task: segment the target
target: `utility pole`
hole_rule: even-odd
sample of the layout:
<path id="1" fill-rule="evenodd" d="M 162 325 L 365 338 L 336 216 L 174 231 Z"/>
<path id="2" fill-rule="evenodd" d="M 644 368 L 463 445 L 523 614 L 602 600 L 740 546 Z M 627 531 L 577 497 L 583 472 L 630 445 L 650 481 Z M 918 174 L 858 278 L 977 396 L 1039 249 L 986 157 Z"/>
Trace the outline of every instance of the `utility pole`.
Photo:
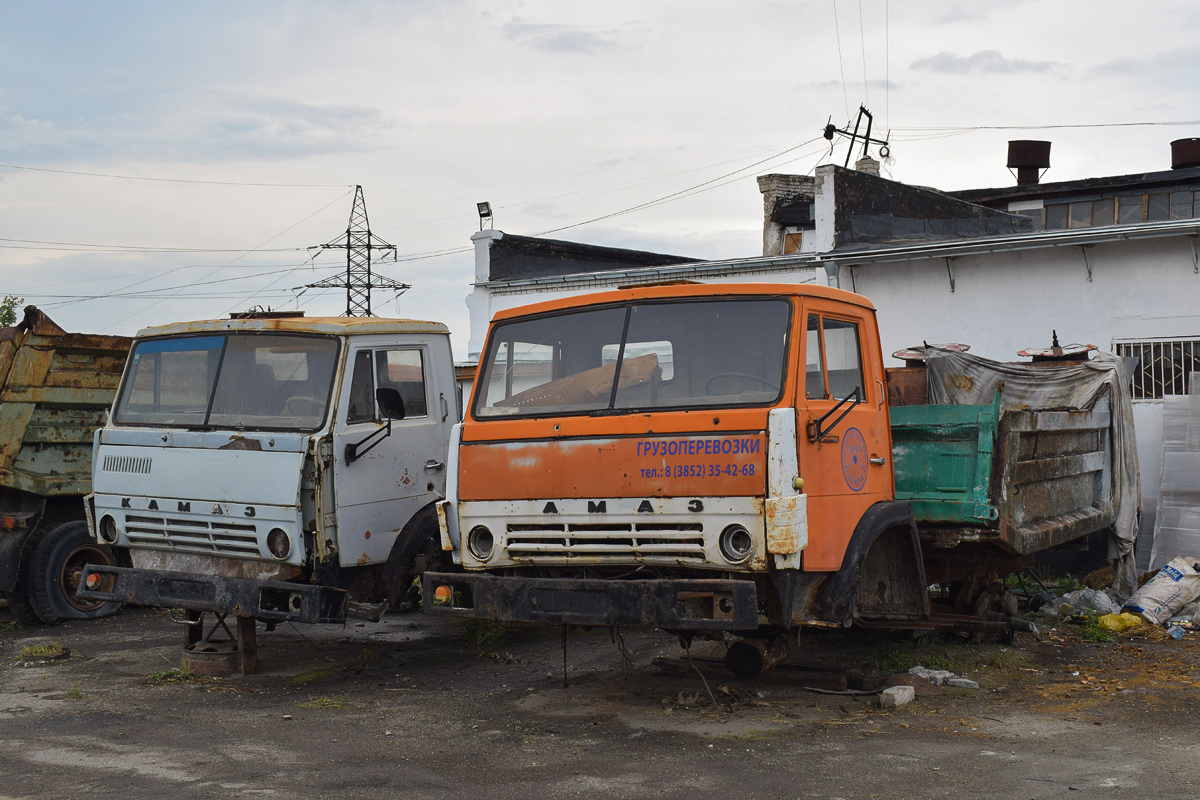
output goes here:
<path id="1" fill-rule="evenodd" d="M 346 316 L 373 316 L 371 305 L 371 288 L 392 289 L 397 296 L 412 286 L 378 275 L 372 275 L 372 251 L 384 256 L 390 251 L 394 260 L 396 256 L 396 248 L 370 232 L 362 186 L 356 186 L 354 202 L 345 234 L 328 243 L 310 248 L 322 251 L 332 249 L 345 249 L 347 254 L 345 277 L 333 277 L 311 284 L 306 288 L 345 288 L 347 299 Z"/>

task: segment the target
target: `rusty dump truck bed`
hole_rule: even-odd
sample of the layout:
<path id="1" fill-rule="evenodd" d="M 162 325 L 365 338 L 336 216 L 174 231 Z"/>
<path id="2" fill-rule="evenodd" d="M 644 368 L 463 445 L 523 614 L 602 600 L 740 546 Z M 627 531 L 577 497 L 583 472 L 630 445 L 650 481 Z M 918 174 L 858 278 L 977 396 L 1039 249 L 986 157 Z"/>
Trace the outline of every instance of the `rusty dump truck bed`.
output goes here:
<path id="1" fill-rule="evenodd" d="M 1053 410 L 1001 410 L 999 391 L 991 405 L 926 405 L 923 388 L 924 368 L 889 370 L 892 406 L 890 410 L 897 498 L 910 501 L 923 536 L 936 546 L 952 547 L 960 542 L 989 542 L 1012 554 L 1032 554 L 1113 526 L 1115 520 L 1110 473 L 1112 461 L 1110 397 L 1105 391 L 1089 409 Z"/>
<path id="2" fill-rule="evenodd" d="M 28 306 L 23 321 L 11 328 L 0 328 L 0 490 L 17 490 L 46 497 L 84 495 L 90 492 L 93 432 L 104 424 L 103 413 L 112 403 L 131 343 L 129 337 L 67 333 L 36 307 Z"/>

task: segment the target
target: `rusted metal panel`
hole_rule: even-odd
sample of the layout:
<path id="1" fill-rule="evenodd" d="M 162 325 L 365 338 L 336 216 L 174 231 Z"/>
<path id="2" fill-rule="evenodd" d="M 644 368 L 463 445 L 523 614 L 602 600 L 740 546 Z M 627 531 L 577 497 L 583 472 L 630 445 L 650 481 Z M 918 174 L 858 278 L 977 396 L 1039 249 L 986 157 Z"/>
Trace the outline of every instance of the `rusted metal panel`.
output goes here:
<path id="1" fill-rule="evenodd" d="M 705 579 L 679 580 L 627 580 L 542 578 L 464 573 L 449 574 L 426 572 L 422 577 L 424 608 L 431 613 L 505 621 L 548 622 L 611 626 L 651 626 L 674 630 L 754 630 L 758 625 L 758 603 L 755 583 L 749 580 Z M 451 602 L 443 604 L 434 595 L 438 586 L 449 586 Z"/>
<path id="2" fill-rule="evenodd" d="M 262 620 L 316 623 L 345 622 L 348 592 L 330 587 L 273 581 L 261 581 L 188 572 L 143 570 L 118 567 L 88 566 L 84 571 L 78 596 L 84 599 L 129 603 L 161 608 L 180 608 L 193 611 L 221 613 Z"/>
<path id="3" fill-rule="evenodd" d="M 35 307 L 29 306 L 20 325 L 0 331 L 0 487 L 25 491 L 44 496 L 87 494 L 91 484 L 91 444 L 93 431 L 103 424 L 103 411 L 111 405 L 131 342 L 127 337 L 67 333 Z"/>
<path id="4" fill-rule="evenodd" d="M 800 553 L 808 544 L 807 495 L 795 495 L 784 497 L 766 499 L 764 505 L 766 520 L 767 544 L 767 553 L 785 555 Z"/>

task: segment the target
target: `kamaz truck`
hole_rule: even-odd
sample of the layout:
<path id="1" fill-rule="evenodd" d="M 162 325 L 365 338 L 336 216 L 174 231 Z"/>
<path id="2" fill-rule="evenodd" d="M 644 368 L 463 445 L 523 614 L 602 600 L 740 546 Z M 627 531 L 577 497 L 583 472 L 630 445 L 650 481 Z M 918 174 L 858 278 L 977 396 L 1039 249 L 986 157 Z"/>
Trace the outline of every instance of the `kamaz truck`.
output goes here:
<path id="1" fill-rule="evenodd" d="M 445 453 L 458 408 L 448 330 L 440 323 L 378 318 L 305 318 L 299 314 L 277 312 L 147 328 L 137 333 L 108 424 L 96 432 L 93 489 L 87 505 L 96 543 L 129 553 L 129 566 L 94 566 L 84 575 L 82 595 L 95 601 L 130 602 L 169 609 L 187 628 L 185 659 L 193 669 L 235 667 L 246 673 L 256 668 L 255 622 L 338 622 L 353 614 L 376 619 L 386 605 L 398 606 L 413 583 L 414 571 L 439 557 L 436 503 L 445 496 Z"/>
<path id="2" fill-rule="evenodd" d="M 76 595 L 84 565 L 117 565 L 121 553 L 90 538 L 86 522 L 84 498 L 91 490 L 92 438 L 111 404 L 130 345 L 129 337 L 68 333 L 35 306 L 27 306 L 19 324 L 0 329 L 0 587 L 15 618 L 29 626 L 108 616 L 120 607 L 116 602 L 83 599 Z"/>
<path id="3" fill-rule="evenodd" d="M 979 599 L 996 574 L 1030 563 L 1030 554 L 1113 526 L 1108 399 L 1076 412 L 1001 412 L 999 398 L 986 405 L 927 405 L 924 389 L 904 407 L 889 408 L 889 389 L 873 306 L 861 295 L 822 286 L 787 284 L 657 285 L 562 299 L 500 312 L 492 322 L 464 422 L 455 428 L 450 450 L 448 496 L 440 506 L 441 544 L 461 570 L 424 573 L 425 608 L 436 613 L 506 620 L 618 626 L 655 626 L 683 634 L 794 630 L 802 626 L 848 626 L 979 631 L 1007 635 L 1028 625 Z M 954 588 L 958 607 L 933 608 L 928 584 Z"/>

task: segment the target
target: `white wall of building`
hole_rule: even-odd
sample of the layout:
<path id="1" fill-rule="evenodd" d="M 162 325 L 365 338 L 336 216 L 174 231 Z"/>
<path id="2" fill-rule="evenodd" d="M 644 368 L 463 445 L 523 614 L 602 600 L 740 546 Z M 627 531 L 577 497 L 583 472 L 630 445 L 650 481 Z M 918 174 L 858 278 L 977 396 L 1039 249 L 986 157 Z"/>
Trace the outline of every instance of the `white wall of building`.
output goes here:
<path id="1" fill-rule="evenodd" d="M 1087 248 L 1087 260 L 1093 269 L 1090 283 L 1081 247 L 1048 248 L 965 257 L 952 260 L 954 291 L 943 258 L 839 268 L 842 288 L 852 288 L 871 299 L 877 308 L 884 353 L 923 343 L 961 342 L 971 345 L 971 352 L 1000 361 L 1018 361 L 1017 351 L 1032 346 L 1050 346 L 1052 328 L 1057 331 L 1061 343 L 1088 343 L 1112 353 L 1115 341 L 1200 337 L 1200 284 L 1190 238 L 1183 236 L 1099 244 Z M 1144 499 L 1142 525 L 1144 547 L 1139 544 L 1139 562 L 1148 558 L 1161 470 L 1162 402 L 1150 400 L 1133 403 Z"/>

